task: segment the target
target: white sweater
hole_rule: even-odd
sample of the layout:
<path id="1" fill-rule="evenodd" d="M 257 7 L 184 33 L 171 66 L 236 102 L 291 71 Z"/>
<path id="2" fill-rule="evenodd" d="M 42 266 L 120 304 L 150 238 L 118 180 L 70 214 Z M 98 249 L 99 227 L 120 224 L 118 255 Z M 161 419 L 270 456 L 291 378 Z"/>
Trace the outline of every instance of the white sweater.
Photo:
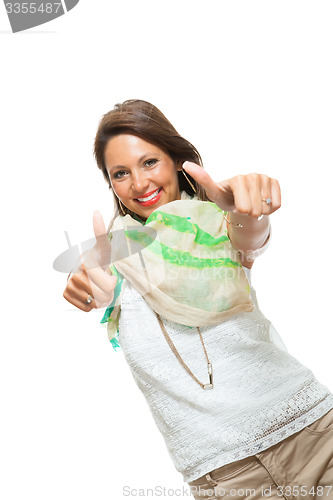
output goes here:
<path id="1" fill-rule="evenodd" d="M 214 389 L 204 391 L 190 376 L 173 353 L 161 330 L 154 312 L 135 289 L 127 282 L 121 302 L 121 314 L 119 326 L 119 342 L 137 384 L 146 398 L 155 421 L 164 438 L 170 455 L 177 470 L 183 475 L 184 481 L 190 482 L 219 467 L 252 455 L 268 448 L 316 421 L 333 407 L 333 394 L 323 385 L 318 382 L 311 371 L 290 355 L 270 321 L 263 315 L 258 306 L 255 290 L 250 286 L 251 295 L 255 308 L 252 312 L 240 312 L 220 324 L 201 328 L 206 349 L 213 366 Z M 161 316 L 167 331 L 184 361 L 199 380 L 204 383 L 209 382 L 206 359 L 197 329 L 170 322 Z M 251 270 L 244 269 L 251 284 Z"/>

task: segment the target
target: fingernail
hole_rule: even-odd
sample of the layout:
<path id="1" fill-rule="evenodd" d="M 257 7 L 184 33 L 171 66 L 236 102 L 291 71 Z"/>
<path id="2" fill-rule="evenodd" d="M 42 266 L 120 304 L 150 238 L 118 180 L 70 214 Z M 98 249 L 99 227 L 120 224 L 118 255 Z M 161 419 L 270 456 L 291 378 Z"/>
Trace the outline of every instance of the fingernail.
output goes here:
<path id="1" fill-rule="evenodd" d="M 183 169 L 185 166 L 185 170 L 189 165 L 190 167 L 190 162 L 189 161 L 185 161 L 182 166 L 183 166 Z"/>
<path id="2" fill-rule="evenodd" d="M 239 214 L 239 211 L 235 208 L 234 210 L 233 208 L 233 213 Z"/>

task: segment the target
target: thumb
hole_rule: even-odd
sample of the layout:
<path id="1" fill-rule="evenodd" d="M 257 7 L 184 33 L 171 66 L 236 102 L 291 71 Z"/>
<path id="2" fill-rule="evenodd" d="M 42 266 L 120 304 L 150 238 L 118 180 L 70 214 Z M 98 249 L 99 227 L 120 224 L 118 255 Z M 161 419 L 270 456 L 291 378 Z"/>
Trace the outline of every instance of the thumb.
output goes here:
<path id="1" fill-rule="evenodd" d="M 111 246 L 109 240 L 107 236 L 107 232 L 103 218 L 100 212 L 97 209 L 93 214 L 93 228 L 96 240 L 95 248 L 97 252 L 97 256 L 99 263 L 101 267 L 110 265 L 111 250 Z"/>
<path id="2" fill-rule="evenodd" d="M 106 236 L 107 234 L 106 228 L 105 225 L 103 218 L 101 214 L 98 210 L 95 210 L 93 214 L 93 225 L 94 233 L 97 240 L 100 236 Z"/>
<path id="3" fill-rule="evenodd" d="M 214 198 L 218 197 L 219 189 L 216 184 L 210 176 L 204 169 L 204 168 L 197 164 L 193 162 L 185 161 L 183 164 L 183 169 L 197 182 L 202 185 L 206 192 L 209 198 L 214 201 Z"/>

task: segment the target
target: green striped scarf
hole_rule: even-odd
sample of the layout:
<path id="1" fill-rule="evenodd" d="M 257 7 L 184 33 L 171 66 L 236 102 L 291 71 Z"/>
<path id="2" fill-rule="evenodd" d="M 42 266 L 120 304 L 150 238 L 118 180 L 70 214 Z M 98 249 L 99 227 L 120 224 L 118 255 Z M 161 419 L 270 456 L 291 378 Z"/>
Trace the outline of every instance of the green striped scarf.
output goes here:
<path id="1" fill-rule="evenodd" d="M 121 297 L 128 280 L 147 302 L 151 308 L 165 318 L 189 327 L 214 325 L 241 311 L 252 311 L 254 307 L 250 294 L 249 283 L 241 264 L 238 251 L 234 249 L 228 237 L 225 212 L 212 202 L 198 200 L 195 195 L 192 199 L 184 191 L 180 200 L 176 200 L 159 207 L 151 213 L 145 223 L 128 215 L 120 215 L 115 219 L 112 230 L 123 229 L 129 248 L 131 242 L 143 249 L 110 265 L 110 270 L 117 280 L 113 301 L 106 310 L 101 323 L 106 324 L 109 340 L 116 351 L 119 347 L 119 321 L 121 309 Z M 152 237 L 152 231 L 142 231 L 142 225 L 152 229 L 156 237 Z M 133 230 L 133 226 L 141 227 L 141 231 Z M 112 239 L 112 232 L 108 238 Z"/>

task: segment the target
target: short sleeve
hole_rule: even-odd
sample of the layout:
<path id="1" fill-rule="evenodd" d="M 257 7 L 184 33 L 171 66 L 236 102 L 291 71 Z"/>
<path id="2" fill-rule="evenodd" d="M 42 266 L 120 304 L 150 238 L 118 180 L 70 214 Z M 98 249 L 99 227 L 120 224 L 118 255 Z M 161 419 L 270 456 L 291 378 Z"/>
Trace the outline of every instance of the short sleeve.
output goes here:
<path id="1" fill-rule="evenodd" d="M 288 352 L 288 350 L 282 339 L 277 331 L 271 322 L 269 322 L 269 333 L 271 341 L 276 345 L 282 350 Z"/>

